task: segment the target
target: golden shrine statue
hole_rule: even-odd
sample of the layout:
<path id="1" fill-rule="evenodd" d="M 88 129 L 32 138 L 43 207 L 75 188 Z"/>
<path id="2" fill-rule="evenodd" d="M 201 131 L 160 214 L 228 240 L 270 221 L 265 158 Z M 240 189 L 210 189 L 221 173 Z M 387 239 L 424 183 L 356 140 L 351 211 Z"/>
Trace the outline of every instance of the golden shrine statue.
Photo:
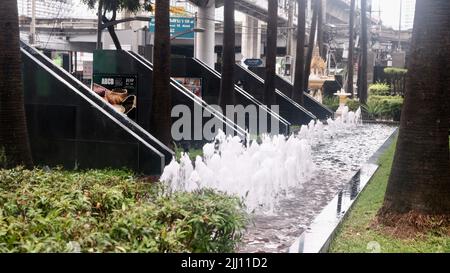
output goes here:
<path id="1" fill-rule="evenodd" d="M 327 64 L 326 63 L 320 56 L 318 47 L 316 46 L 313 50 L 313 56 L 311 62 L 311 72 L 312 74 L 320 77 L 321 76 L 325 76 Z"/>
<path id="2" fill-rule="evenodd" d="M 310 89 L 312 89 L 311 95 L 318 101 L 322 103 L 322 88 L 325 81 L 329 80 L 333 81 L 335 77 L 329 77 L 326 72 L 327 68 L 327 64 L 325 60 L 321 58 L 319 53 L 319 49 L 316 45 L 313 50 L 313 54 L 311 62 L 309 79 L 309 83 L 308 85 Z"/>

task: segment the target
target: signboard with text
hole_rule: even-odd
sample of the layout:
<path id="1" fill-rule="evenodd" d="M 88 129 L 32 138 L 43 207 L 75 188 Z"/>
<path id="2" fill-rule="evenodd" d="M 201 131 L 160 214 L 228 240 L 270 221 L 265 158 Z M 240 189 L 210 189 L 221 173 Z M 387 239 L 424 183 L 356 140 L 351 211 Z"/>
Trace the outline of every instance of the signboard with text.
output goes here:
<path id="1" fill-rule="evenodd" d="M 246 59 L 244 62 L 244 64 L 250 67 L 256 67 L 261 66 L 263 62 L 262 61 L 261 59 Z"/>
<path id="2" fill-rule="evenodd" d="M 194 34 L 193 30 L 195 26 L 195 21 L 194 17 L 171 17 L 170 20 L 170 34 L 173 38 L 173 36 L 178 35 L 182 33 L 189 32 L 187 33 L 176 37 L 178 38 L 176 39 L 194 39 Z M 155 31 L 155 19 L 152 15 L 150 18 L 149 29 L 150 33 Z"/>

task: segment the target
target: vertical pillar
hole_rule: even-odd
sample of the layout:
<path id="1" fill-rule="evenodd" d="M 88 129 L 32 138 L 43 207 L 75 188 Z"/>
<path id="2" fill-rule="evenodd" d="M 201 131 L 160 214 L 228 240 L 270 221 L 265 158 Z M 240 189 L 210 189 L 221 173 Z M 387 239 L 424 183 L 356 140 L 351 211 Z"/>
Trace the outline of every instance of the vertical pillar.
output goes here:
<path id="1" fill-rule="evenodd" d="M 250 58 L 261 58 L 261 25 L 259 20 L 250 16 L 245 15 L 242 25 L 242 37 L 241 46 L 242 50 L 243 60 Z"/>
<path id="2" fill-rule="evenodd" d="M 215 60 L 215 55 L 214 51 L 215 45 L 215 0 L 211 0 L 203 7 L 199 6 L 197 16 L 197 28 L 201 28 L 205 31 L 195 33 L 195 43 L 194 56 L 204 62 L 210 67 L 214 68 Z"/>
<path id="3" fill-rule="evenodd" d="M 32 0 L 31 11 L 31 18 L 30 31 L 29 42 L 32 46 L 33 45 L 36 43 L 36 38 L 35 40 L 36 34 L 36 0 Z"/>
<path id="4" fill-rule="evenodd" d="M 77 72 L 78 70 L 78 52 L 75 51 L 74 56 L 74 72 Z"/>
<path id="5" fill-rule="evenodd" d="M 294 0 L 289 0 L 288 5 L 288 21 L 287 38 L 287 42 L 286 49 L 287 55 L 292 56 L 293 54 L 294 48 L 292 47 L 294 34 L 293 36 L 294 30 L 293 26 L 294 26 L 293 22 L 294 18 L 294 11 L 295 9 Z"/>
<path id="6" fill-rule="evenodd" d="M 261 50 L 262 34 L 261 21 L 257 19 L 255 19 L 254 24 L 254 31 L 255 29 L 254 38 L 255 36 L 254 41 L 253 47 L 254 49 L 254 54 L 255 58 L 260 58 L 261 56 Z"/>
<path id="7" fill-rule="evenodd" d="M 309 22 L 309 26 L 310 25 L 310 21 L 311 22 L 313 9 L 312 8 L 312 0 L 307 0 L 307 7 L 306 14 L 307 14 L 306 18 L 306 22 Z"/>

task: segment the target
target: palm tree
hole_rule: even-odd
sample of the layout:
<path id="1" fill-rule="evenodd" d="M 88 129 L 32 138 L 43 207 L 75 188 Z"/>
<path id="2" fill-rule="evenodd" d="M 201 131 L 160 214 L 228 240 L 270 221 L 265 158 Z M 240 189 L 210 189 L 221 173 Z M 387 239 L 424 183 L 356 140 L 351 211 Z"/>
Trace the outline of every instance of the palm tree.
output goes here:
<path id="1" fill-rule="evenodd" d="M 418 225 L 423 224 L 423 219 L 439 215 L 443 218 L 433 223 L 450 225 L 450 175 L 449 142 L 450 92 L 449 86 L 450 76 L 450 68 L 449 64 L 450 56 L 450 0 L 436 0 L 432 1 L 416 0 L 414 24 L 406 84 L 406 93 L 402 113 L 397 145 L 391 172 L 388 183 L 383 206 L 379 213 L 379 217 L 383 223 L 389 225 L 406 222 L 407 224 Z"/>
<path id="2" fill-rule="evenodd" d="M 297 35 L 296 58 L 295 64 L 295 68 L 294 83 L 292 95 L 293 100 L 303 105 L 304 101 L 303 95 L 304 89 L 304 80 L 305 74 L 304 76 L 305 60 L 304 52 L 305 40 L 305 20 L 306 0 L 298 0 L 298 14 Z"/>
<path id="3" fill-rule="evenodd" d="M 361 72 L 360 74 L 361 78 L 360 77 L 359 93 L 359 101 L 363 104 L 367 104 L 367 88 L 368 90 L 367 81 L 367 58 L 368 60 L 367 47 L 368 42 L 367 33 L 367 0 L 361 0 L 361 65 L 359 68 Z"/>
<path id="4" fill-rule="evenodd" d="M 312 58 L 315 42 L 315 37 L 317 26 L 317 22 L 319 3 L 320 0 L 315 0 L 314 5 L 313 13 L 309 38 L 308 49 L 306 59 L 305 70 L 304 89 L 306 90 L 308 89 L 309 81 L 310 69 Z"/>
<path id="5" fill-rule="evenodd" d="M 169 88 L 170 86 L 170 53 L 171 49 L 170 42 L 170 2 L 165 0 L 156 0 L 155 23 L 154 51 L 153 62 L 153 67 L 154 67 L 152 83 L 152 103 L 150 123 L 150 130 L 153 135 L 167 146 L 171 146 L 172 139 L 171 134 L 171 93 Z"/>
<path id="6" fill-rule="evenodd" d="M 347 68 L 348 72 L 347 83 L 347 93 L 351 93 L 353 97 L 353 80 L 354 66 L 353 62 L 354 56 L 354 26 L 355 0 L 351 0 L 350 10 L 349 15 L 349 40 L 348 59 Z"/>
<path id="7" fill-rule="evenodd" d="M 13 167 L 19 165 L 23 165 L 30 168 L 33 165 L 27 131 L 22 80 L 21 75 L 21 59 L 19 41 L 20 37 L 18 19 L 17 0 L 3 0 L 0 12 L 0 31 L 1 35 L 0 44 L 0 157 L 6 162 L 0 162 L 0 167 Z"/>
<path id="8" fill-rule="evenodd" d="M 219 104 L 223 111 L 225 111 L 227 105 L 234 105 L 234 78 L 235 56 L 235 23 L 234 18 L 235 0 L 228 0 L 224 2 L 224 26 L 223 43 L 222 66 L 222 74 L 221 85 L 218 104 Z"/>
<path id="9" fill-rule="evenodd" d="M 266 75 L 264 85 L 264 100 L 267 105 L 271 105 L 275 104 L 275 87 L 276 65 L 277 39 L 277 32 L 278 10 L 278 1 L 268 1 L 268 14 L 267 37 L 267 43 L 266 66 Z"/>

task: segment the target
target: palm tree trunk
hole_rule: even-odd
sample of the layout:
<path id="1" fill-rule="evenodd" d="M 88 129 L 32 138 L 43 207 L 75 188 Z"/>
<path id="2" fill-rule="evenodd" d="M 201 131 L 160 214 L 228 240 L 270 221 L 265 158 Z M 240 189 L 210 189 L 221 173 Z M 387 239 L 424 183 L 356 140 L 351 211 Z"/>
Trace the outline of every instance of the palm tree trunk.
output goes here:
<path id="1" fill-rule="evenodd" d="M 218 103 L 224 112 L 226 109 L 226 105 L 234 105 L 234 78 L 235 56 L 235 30 L 234 11 L 235 7 L 234 0 L 228 0 L 224 2 L 224 25 L 223 44 L 222 67 L 222 74 L 221 85 Z"/>
<path id="2" fill-rule="evenodd" d="M 437 0 L 431 1 L 417 0 L 416 4 L 414 25 L 406 84 L 406 93 L 401 118 L 400 130 L 394 159 L 383 206 L 379 215 L 384 224 L 394 224 L 406 214 L 413 220 L 422 219 L 414 216 L 421 215 L 426 217 L 439 215 L 443 215 L 445 223 L 450 224 L 450 171 L 449 148 L 450 88 L 450 75 L 450 2 L 446 0 Z"/>
<path id="3" fill-rule="evenodd" d="M 1 35 L 0 42 L 0 151 L 6 158 L 6 162 L 0 162 L 0 167 L 14 167 L 18 165 L 23 165 L 29 168 L 33 166 L 31 155 L 31 151 L 28 139 L 24 101 L 23 88 L 21 74 L 21 59 L 19 41 L 19 28 L 18 19 L 17 0 L 3 0 L 0 12 L 0 31 Z"/>
<path id="4" fill-rule="evenodd" d="M 325 59 L 326 59 L 325 52 L 324 54 L 323 35 L 323 2 L 322 0 L 318 0 L 318 5 L 317 32 L 317 41 L 319 49 L 319 53 L 322 58 Z"/>
<path id="5" fill-rule="evenodd" d="M 103 0 L 99 0 L 98 2 L 97 19 L 97 39 L 96 48 L 97 50 L 102 49 L 102 16 L 103 4 Z"/>
<path id="6" fill-rule="evenodd" d="M 306 90 L 308 89 L 309 81 L 310 69 L 312 58 L 314 47 L 315 41 L 315 37 L 317 26 L 317 22 L 319 3 L 320 0 L 315 0 L 314 5 L 313 13 L 309 38 L 308 49 L 306 59 L 305 70 L 304 89 Z"/>
<path id="7" fill-rule="evenodd" d="M 367 81 L 367 58 L 368 60 L 367 47 L 368 42 L 367 35 L 367 0 L 361 0 L 361 57 L 361 66 L 360 68 L 361 72 L 359 97 L 359 101 L 363 104 L 367 104 L 367 88 L 368 90 Z"/>
<path id="8" fill-rule="evenodd" d="M 278 1 L 268 1 L 268 14 L 267 39 L 266 69 L 266 75 L 264 85 L 264 100 L 267 105 L 275 105 L 275 87 L 276 65 L 277 39 L 277 33 L 278 11 Z"/>
<path id="9" fill-rule="evenodd" d="M 150 130 L 153 135 L 170 148 L 172 139 L 171 134 L 171 106 L 172 100 L 169 87 L 170 85 L 170 52 L 171 48 L 170 43 L 170 14 L 169 9 L 170 5 L 169 1 L 163 0 L 156 0 L 155 23 L 154 54 L 154 60 L 153 83 L 152 87 L 153 91 L 152 99 L 151 122 L 151 126 Z"/>
<path id="10" fill-rule="evenodd" d="M 347 68 L 348 72 L 347 83 L 347 93 L 351 93 L 353 98 L 353 82 L 354 64 L 353 65 L 354 59 L 354 18 L 355 4 L 355 0 L 351 0 L 350 10 L 349 15 L 349 42 L 348 57 Z"/>
<path id="11" fill-rule="evenodd" d="M 304 101 L 303 95 L 304 89 L 304 80 L 305 56 L 304 52 L 305 38 L 305 20 L 306 0 L 298 0 L 298 14 L 297 35 L 296 58 L 295 66 L 295 70 L 294 83 L 292 95 L 293 100 L 303 105 Z"/>

